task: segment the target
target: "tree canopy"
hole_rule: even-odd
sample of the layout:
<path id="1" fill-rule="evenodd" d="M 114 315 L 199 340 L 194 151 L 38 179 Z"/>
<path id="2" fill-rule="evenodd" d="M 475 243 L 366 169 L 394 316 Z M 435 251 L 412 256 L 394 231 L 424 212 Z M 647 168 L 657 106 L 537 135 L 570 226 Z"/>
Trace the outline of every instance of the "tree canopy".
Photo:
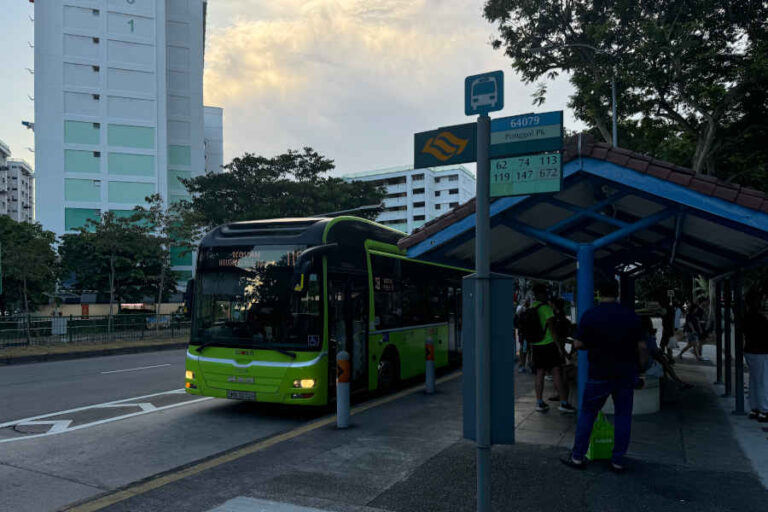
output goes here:
<path id="1" fill-rule="evenodd" d="M 652 148 L 654 155 L 692 168 L 696 171 L 730 177 L 735 175 L 751 184 L 764 184 L 768 154 L 762 142 L 768 134 L 768 99 L 764 85 L 768 79 L 768 32 L 764 23 L 768 16 L 768 3 L 757 0 L 487 0 L 484 12 L 487 19 L 498 24 L 500 36 L 493 44 L 512 59 L 512 66 L 529 84 L 568 71 L 576 91 L 570 103 L 578 118 L 592 126 L 606 142 L 610 141 L 610 90 L 612 77 L 616 79 L 620 125 L 620 146 L 638 150 Z M 547 86 L 541 85 L 536 98 L 541 102 Z"/>
<path id="2" fill-rule="evenodd" d="M 193 198 L 181 204 L 186 222 L 207 229 L 227 222 L 284 217 L 303 217 L 357 208 L 366 205 L 380 205 L 385 193 L 382 188 L 366 182 L 348 182 L 336 177 L 326 175 L 335 168 L 333 161 L 306 147 L 301 151 L 290 150 L 283 154 L 272 157 L 259 156 L 249 153 L 235 159 L 224 167 L 225 171 L 221 173 L 210 173 L 183 181 Z M 361 211 L 358 215 L 375 219 L 379 209 Z"/>
<path id="3" fill-rule="evenodd" d="M 1 309 L 17 309 L 27 311 L 30 306 L 49 302 L 46 294 L 52 294 L 55 290 L 55 279 L 57 275 L 57 260 L 53 245 L 55 241 L 54 233 L 42 229 L 41 225 L 36 223 L 17 222 L 6 216 L 0 216 L 0 240 L 3 244 L 0 248 L 0 257 L 2 261 L 2 278 L 3 282 L 2 305 Z"/>
<path id="4" fill-rule="evenodd" d="M 74 288 L 85 290 L 93 290 L 110 295 L 110 310 L 117 301 L 140 301 L 147 296 L 157 296 L 158 278 L 164 271 L 166 276 L 171 274 L 167 269 L 169 263 L 165 257 L 161 239 L 152 235 L 153 227 L 144 222 L 137 222 L 136 218 L 117 217 L 113 212 L 104 212 L 99 220 L 89 220 L 87 225 L 78 229 L 76 234 L 64 234 L 59 250 L 65 275 L 71 275 L 74 279 Z M 175 292 L 175 280 L 171 275 L 164 284 L 165 293 Z"/>

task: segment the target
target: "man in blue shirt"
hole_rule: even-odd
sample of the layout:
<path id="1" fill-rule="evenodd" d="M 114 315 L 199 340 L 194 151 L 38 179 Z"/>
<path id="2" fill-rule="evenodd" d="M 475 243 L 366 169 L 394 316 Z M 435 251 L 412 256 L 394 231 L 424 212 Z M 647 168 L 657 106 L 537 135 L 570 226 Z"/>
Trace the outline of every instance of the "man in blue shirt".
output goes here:
<path id="1" fill-rule="evenodd" d="M 589 369 L 587 382 L 581 400 L 581 407 L 572 452 L 563 461 L 566 465 L 580 469 L 584 467 L 584 458 L 588 448 L 594 421 L 609 396 L 613 397 L 615 414 L 614 419 L 615 436 L 611 467 L 616 472 L 624 471 L 624 459 L 630 440 L 634 389 L 638 380 L 639 368 L 644 365 L 647 354 L 641 320 L 633 311 L 617 302 L 619 284 L 614 280 L 609 280 L 597 286 L 601 302 L 584 313 L 578 325 L 576 349 L 588 350 Z"/>

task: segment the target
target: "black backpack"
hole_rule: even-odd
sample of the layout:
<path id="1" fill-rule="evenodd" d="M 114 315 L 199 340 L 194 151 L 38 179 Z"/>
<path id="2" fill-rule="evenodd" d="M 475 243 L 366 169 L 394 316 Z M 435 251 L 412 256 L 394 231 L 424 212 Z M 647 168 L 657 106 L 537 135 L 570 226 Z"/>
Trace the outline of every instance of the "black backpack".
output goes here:
<path id="1" fill-rule="evenodd" d="M 523 339 L 529 343 L 537 343 L 543 340 L 545 336 L 545 330 L 539 318 L 538 309 L 545 304 L 541 303 L 536 306 L 523 311 L 519 316 L 519 320 L 518 329 Z"/>

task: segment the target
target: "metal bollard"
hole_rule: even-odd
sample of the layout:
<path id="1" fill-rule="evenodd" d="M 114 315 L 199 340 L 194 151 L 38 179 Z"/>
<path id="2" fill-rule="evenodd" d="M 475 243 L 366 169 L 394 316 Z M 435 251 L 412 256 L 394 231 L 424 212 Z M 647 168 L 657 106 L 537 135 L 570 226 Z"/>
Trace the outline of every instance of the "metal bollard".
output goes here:
<path id="1" fill-rule="evenodd" d="M 427 394 L 431 394 L 435 393 L 435 374 L 434 351 L 434 345 L 431 337 L 427 337 L 425 344 L 426 368 L 426 374 L 425 390 Z"/>
<path id="2" fill-rule="evenodd" d="M 337 369 L 336 392 L 337 414 L 337 428 L 342 429 L 347 429 L 350 425 L 350 380 L 351 376 L 350 359 L 349 352 L 342 351 L 337 354 Z"/>

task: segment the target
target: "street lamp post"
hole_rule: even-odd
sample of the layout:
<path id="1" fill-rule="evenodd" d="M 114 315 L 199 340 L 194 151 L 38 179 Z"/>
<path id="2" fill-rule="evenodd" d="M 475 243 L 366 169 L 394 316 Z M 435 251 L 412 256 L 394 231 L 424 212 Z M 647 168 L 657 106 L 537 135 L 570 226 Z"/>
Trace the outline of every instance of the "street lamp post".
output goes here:
<path id="1" fill-rule="evenodd" d="M 612 122 L 612 146 L 617 147 L 618 145 L 617 132 L 617 110 L 616 87 L 616 75 L 615 64 L 612 69 L 611 86 Z M 533 53 L 543 53 L 547 51 L 558 49 L 579 47 L 591 50 L 596 54 L 602 54 L 613 58 L 612 54 L 603 50 L 598 49 L 591 45 L 580 43 L 573 43 L 569 44 L 557 45 L 549 47 L 544 47 L 530 48 L 529 51 Z"/>

